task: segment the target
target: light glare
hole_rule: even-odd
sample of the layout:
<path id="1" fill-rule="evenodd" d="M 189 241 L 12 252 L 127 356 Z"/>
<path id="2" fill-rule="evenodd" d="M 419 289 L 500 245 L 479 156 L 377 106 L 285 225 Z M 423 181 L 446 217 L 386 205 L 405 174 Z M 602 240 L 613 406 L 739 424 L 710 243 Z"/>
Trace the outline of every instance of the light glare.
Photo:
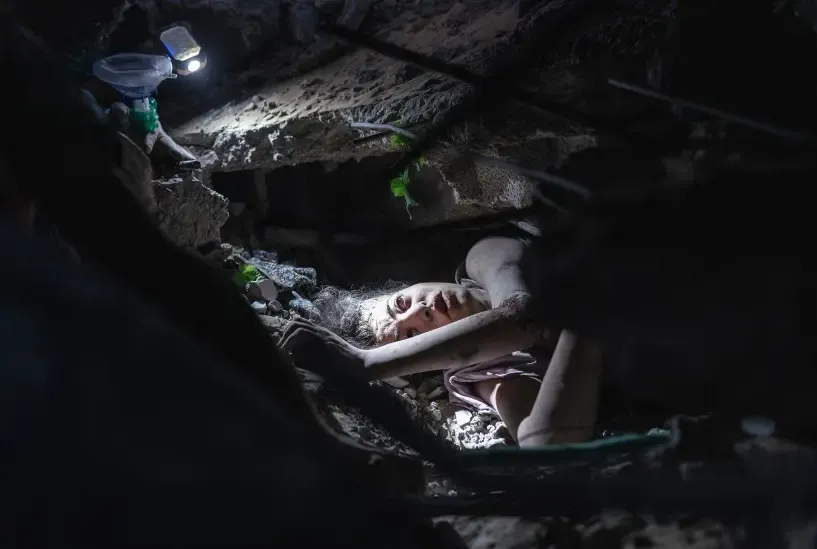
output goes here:
<path id="1" fill-rule="evenodd" d="M 190 72 L 194 72 L 198 70 L 201 66 L 201 62 L 196 59 L 192 59 L 194 60 L 189 61 L 187 65 L 187 70 Z"/>

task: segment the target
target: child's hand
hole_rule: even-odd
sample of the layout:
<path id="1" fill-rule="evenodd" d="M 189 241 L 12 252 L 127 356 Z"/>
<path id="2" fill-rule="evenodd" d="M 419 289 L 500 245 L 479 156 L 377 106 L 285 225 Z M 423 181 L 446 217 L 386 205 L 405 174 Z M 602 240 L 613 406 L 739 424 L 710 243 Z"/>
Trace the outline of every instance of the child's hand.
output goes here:
<path id="1" fill-rule="evenodd" d="M 350 344 L 334 333 L 324 328 L 302 319 L 291 321 L 282 334 L 280 347 L 291 355 L 296 366 L 319 374 L 327 367 L 327 363 L 337 366 L 352 368 L 363 368 L 365 351 L 357 348 Z"/>

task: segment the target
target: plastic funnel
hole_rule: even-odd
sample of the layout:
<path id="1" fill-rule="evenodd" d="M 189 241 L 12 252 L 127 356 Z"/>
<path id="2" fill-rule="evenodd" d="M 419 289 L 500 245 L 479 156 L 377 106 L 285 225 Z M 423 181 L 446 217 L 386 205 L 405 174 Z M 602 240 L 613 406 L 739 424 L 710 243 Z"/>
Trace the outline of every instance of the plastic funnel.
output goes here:
<path id="1" fill-rule="evenodd" d="M 175 77 L 170 59 L 164 56 L 133 53 L 126 53 L 109 56 L 96 62 L 93 67 L 94 74 L 103 81 L 109 84 L 123 95 L 132 99 L 144 98 L 152 94 L 163 80 Z"/>

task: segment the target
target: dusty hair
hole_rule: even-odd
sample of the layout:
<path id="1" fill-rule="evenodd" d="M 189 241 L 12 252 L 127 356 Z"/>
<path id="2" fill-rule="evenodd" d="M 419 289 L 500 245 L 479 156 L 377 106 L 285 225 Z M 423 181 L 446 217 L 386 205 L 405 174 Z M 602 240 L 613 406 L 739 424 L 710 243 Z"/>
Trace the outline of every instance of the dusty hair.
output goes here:
<path id="1" fill-rule="evenodd" d="M 345 289 L 332 286 L 324 286 L 313 298 L 313 302 L 321 314 L 313 318 L 317 323 L 339 335 L 354 345 L 360 348 L 373 348 L 377 343 L 373 327 L 364 313 L 363 303 L 371 300 L 390 295 L 409 286 L 409 283 L 389 280 L 375 286 L 368 286 L 351 289 Z"/>

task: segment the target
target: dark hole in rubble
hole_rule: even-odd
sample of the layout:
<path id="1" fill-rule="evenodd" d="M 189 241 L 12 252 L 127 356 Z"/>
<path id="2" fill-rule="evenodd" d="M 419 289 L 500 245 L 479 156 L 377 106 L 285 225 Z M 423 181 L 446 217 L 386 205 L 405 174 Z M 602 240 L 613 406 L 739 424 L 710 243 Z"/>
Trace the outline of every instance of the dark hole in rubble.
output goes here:
<path id="1" fill-rule="evenodd" d="M 215 191 L 223 195 L 232 203 L 248 203 L 253 201 L 255 192 L 253 186 L 253 171 L 249 170 L 243 170 L 232 172 L 214 172 L 211 176 L 211 183 Z"/>
<path id="2" fill-rule="evenodd" d="M 267 172 L 264 177 L 267 199 L 266 215 L 256 204 L 255 171 L 217 172 L 212 174 L 213 189 L 230 199 L 234 215 L 222 231 L 223 240 L 240 243 L 241 230 L 252 222 L 261 248 L 273 249 L 301 265 L 312 265 L 335 283 L 352 284 L 371 284 L 385 279 L 410 280 L 451 280 L 458 264 L 483 232 L 477 231 L 441 235 L 429 230 L 414 234 L 408 229 L 432 225 L 448 219 L 457 212 L 452 189 L 432 169 L 423 169 L 410 183 L 411 195 L 420 204 L 407 211 L 404 199 L 393 195 L 384 173 L 400 156 L 400 152 L 360 160 L 349 160 L 336 166 L 319 162 L 300 164 Z M 394 238 L 389 238 L 388 231 L 394 231 Z"/>
<path id="3" fill-rule="evenodd" d="M 432 224 L 454 205 L 453 191 L 431 169 L 425 169 L 411 179 L 410 193 L 420 204 L 407 212 L 404 200 L 393 196 L 385 172 L 400 158 L 401 152 L 366 158 L 359 161 L 352 159 L 335 166 L 321 162 L 313 162 L 284 167 L 266 173 L 265 180 L 269 208 L 264 220 L 267 224 L 294 229 L 311 229 L 324 231 L 366 231 L 376 227 L 404 228 Z M 252 171 L 214 172 L 212 180 L 215 190 L 234 202 L 251 202 L 255 192 Z"/>

